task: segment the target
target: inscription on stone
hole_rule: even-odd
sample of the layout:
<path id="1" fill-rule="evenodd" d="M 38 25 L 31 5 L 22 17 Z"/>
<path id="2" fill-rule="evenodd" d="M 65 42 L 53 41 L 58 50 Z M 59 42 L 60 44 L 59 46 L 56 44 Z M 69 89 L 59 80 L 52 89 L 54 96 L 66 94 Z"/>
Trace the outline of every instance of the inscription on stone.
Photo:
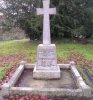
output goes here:
<path id="1" fill-rule="evenodd" d="M 45 50 L 39 50 L 38 55 L 38 66 L 45 67 L 51 67 L 56 66 L 57 61 L 56 63 L 56 57 L 55 50 L 51 49 L 47 50 L 49 49 Z"/>

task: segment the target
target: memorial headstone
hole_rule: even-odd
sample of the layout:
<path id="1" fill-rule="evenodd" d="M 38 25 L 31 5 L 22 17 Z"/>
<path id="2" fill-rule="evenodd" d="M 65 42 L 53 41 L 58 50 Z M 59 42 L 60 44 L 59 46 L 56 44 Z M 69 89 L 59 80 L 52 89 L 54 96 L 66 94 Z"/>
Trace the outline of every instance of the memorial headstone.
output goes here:
<path id="1" fill-rule="evenodd" d="M 38 46 L 37 53 L 37 63 L 34 69 L 33 74 L 33 78 L 40 79 L 55 79 L 60 78 L 60 69 L 58 65 L 57 64 L 56 48 L 56 45 L 55 44 L 51 44 L 51 40 L 50 29 L 50 23 L 49 16 L 55 14 L 56 14 L 56 8 L 49 8 L 50 2 L 50 0 L 43 0 L 43 7 L 45 8 L 37 8 L 37 15 L 44 15 L 43 20 L 43 44 L 41 44 Z"/>

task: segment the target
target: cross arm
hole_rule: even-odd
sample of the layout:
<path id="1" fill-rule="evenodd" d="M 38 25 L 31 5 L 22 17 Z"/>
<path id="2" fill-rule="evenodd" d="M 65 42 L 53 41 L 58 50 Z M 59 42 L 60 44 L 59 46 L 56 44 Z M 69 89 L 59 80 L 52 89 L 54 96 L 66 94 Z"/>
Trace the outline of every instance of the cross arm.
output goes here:
<path id="1" fill-rule="evenodd" d="M 43 15 L 44 13 L 43 14 L 43 10 L 44 9 L 40 8 L 35 9 L 37 10 L 37 15 Z"/>
<path id="2" fill-rule="evenodd" d="M 56 8 L 50 8 L 49 13 L 49 14 L 54 15 L 56 14 Z"/>

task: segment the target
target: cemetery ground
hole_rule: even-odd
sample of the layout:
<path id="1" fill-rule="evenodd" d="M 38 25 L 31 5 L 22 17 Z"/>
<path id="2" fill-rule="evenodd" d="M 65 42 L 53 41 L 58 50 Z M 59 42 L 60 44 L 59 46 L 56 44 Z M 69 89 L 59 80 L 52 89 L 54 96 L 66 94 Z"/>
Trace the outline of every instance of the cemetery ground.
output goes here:
<path id="1" fill-rule="evenodd" d="M 29 63 L 34 63 L 36 62 L 37 48 L 38 44 L 40 44 L 40 41 L 32 41 L 26 40 L 23 40 L 19 41 L 14 41 L 0 42 L 0 86 L 4 83 L 8 82 L 8 81 L 11 77 L 18 66 L 20 62 L 21 61 L 23 60 L 28 62 Z M 75 61 L 78 66 L 77 67 L 77 68 L 82 76 L 86 83 L 87 84 L 92 88 L 92 92 L 93 90 L 93 44 L 89 44 L 83 45 L 85 44 L 71 43 L 63 43 L 62 41 L 59 41 L 55 42 L 55 43 L 57 47 L 57 57 L 58 63 L 69 63 L 69 61 Z"/>

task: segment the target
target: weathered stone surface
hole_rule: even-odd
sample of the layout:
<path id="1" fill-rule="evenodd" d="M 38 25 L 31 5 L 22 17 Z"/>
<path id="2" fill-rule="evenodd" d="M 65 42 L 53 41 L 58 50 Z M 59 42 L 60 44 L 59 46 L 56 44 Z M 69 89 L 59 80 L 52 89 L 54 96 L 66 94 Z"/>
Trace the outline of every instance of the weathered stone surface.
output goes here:
<path id="1" fill-rule="evenodd" d="M 85 83 L 83 79 L 80 74 L 76 68 L 76 66 L 73 62 L 71 65 L 71 71 L 73 74 L 76 80 L 76 82 L 79 88 L 81 88 L 83 93 L 83 97 L 84 97 L 87 98 L 85 97 L 90 98 L 92 96 L 91 92 L 91 88 L 87 85 Z"/>
<path id="2" fill-rule="evenodd" d="M 70 69 L 70 64 L 57 64 L 57 67 L 58 65 L 60 69 Z M 36 64 L 32 64 L 29 63 L 25 64 L 25 68 L 30 69 L 31 69 L 35 68 Z"/>
<path id="3" fill-rule="evenodd" d="M 61 69 L 70 69 L 70 64 L 57 64 L 60 68 Z"/>
<path id="4" fill-rule="evenodd" d="M 51 71 L 53 70 L 37 70 L 35 66 L 33 73 L 33 78 L 38 79 L 59 79 L 61 77 L 60 74 L 60 69 L 56 71 L 56 70 Z"/>
<path id="5" fill-rule="evenodd" d="M 22 73 L 24 69 L 24 65 L 20 65 L 19 67 L 12 77 L 9 81 L 8 84 L 10 84 L 10 87 L 14 86 L 14 85 Z"/>
<path id="6" fill-rule="evenodd" d="M 44 15 L 43 22 L 43 44 L 40 44 L 38 47 L 38 51 L 37 49 L 38 54 L 37 63 L 34 69 L 33 74 L 33 78 L 40 79 L 50 79 L 54 78 L 52 79 L 60 78 L 60 69 L 58 65 L 57 67 L 57 61 L 56 52 L 56 48 L 55 44 L 51 44 L 51 40 L 50 29 L 50 21 L 49 16 L 55 14 L 56 14 L 56 8 L 49 8 L 50 4 L 50 0 L 43 0 L 43 8 L 37 8 L 37 15 Z"/>
<path id="7" fill-rule="evenodd" d="M 29 64 L 25 64 L 25 68 L 30 69 L 34 69 L 36 65 L 37 64 L 33 64 L 27 63 Z"/>
<path id="8" fill-rule="evenodd" d="M 51 78 L 55 79 L 60 78 L 60 69 L 58 65 L 57 67 L 57 61 L 56 52 L 56 48 L 55 44 L 47 45 L 40 44 L 38 47 L 38 48 L 37 52 L 38 50 L 37 54 L 38 52 L 37 56 L 38 55 L 37 59 L 37 63 L 34 69 L 33 74 L 33 78 L 40 79 L 53 79 Z"/>
<path id="9" fill-rule="evenodd" d="M 37 57 L 38 55 L 37 62 L 37 69 L 41 70 L 44 69 L 42 70 L 47 69 L 51 70 L 49 69 L 53 70 L 57 69 L 57 61 L 56 52 L 56 48 L 55 44 L 47 45 L 40 44 L 38 47 L 38 52 Z"/>
<path id="10" fill-rule="evenodd" d="M 76 99 L 79 100 L 92 100 L 90 99 L 91 97 L 91 91 L 90 87 L 87 86 L 82 79 L 82 78 L 76 76 L 79 76 L 74 74 L 76 73 L 73 73 L 74 77 L 73 79 L 73 76 L 70 80 L 69 74 L 66 73 L 71 72 L 71 75 L 72 73 L 72 71 L 69 71 L 73 69 L 75 68 L 73 68 L 71 69 L 71 65 L 69 70 L 69 67 L 68 70 L 66 67 L 65 71 L 63 70 L 61 74 L 62 74 L 61 77 L 62 75 L 61 79 L 58 79 L 54 81 L 53 80 L 34 80 L 32 75 L 29 75 L 29 77 L 30 78 L 33 78 L 31 79 L 35 81 L 31 82 L 32 87 L 25 86 L 25 87 L 20 86 L 18 87 L 10 86 L 11 84 L 9 85 L 10 82 L 3 85 L 2 94 L 3 98 L 5 96 L 11 95 L 9 94 L 14 95 L 18 94 L 21 95 L 42 95 L 57 96 L 70 96 L 78 98 L 82 98 L 80 99 Z M 72 85 L 73 85 L 73 81 L 75 81 L 77 85 L 77 88 L 71 88 Z M 29 65 L 28 70 L 32 69 L 30 70 L 32 70 L 35 65 L 36 64 L 31 64 L 31 68 Z M 29 81 L 29 82 L 27 82 L 27 80 L 22 83 L 25 83 L 29 83 L 32 80 L 29 79 Z M 62 64 L 63 65 L 59 64 L 61 68 L 64 65 Z M 39 83 L 38 85 L 36 81 L 39 81 Z M 51 82 L 53 81 L 53 85 Z M 73 71 L 74 72 L 77 70 L 75 69 L 75 71 Z M 14 75 L 16 73 L 15 71 Z M 72 84 L 71 87 L 70 84 Z M 76 66 L 72 66 L 74 67 Z M 57 83 L 58 81 L 58 85 Z M 48 86 L 49 84 L 49 88 Z M 26 68 L 27 70 L 27 67 Z M 64 67 L 63 68 L 64 70 Z M 64 80 L 61 80 L 62 79 Z M 70 81 L 71 79 L 71 82 Z M 41 81 L 43 82 L 40 82 Z"/>
<path id="11" fill-rule="evenodd" d="M 22 61 L 21 60 L 20 65 L 24 65 L 28 62 L 25 61 Z"/>
<path id="12" fill-rule="evenodd" d="M 77 89 L 76 90 L 72 89 L 65 89 L 53 88 L 49 88 L 51 89 L 47 88 L 42 89 L 36 88 L 30 88 L 20 87 L 22 88 L 18 87 L 20 88 L 16 87 L 15 87 L 11 88 L 10 94 L 11 93 L 13 95 L 19 94 L 20 95 L 39 95 L 52 96 L 64 96 L 62 97 L 66 96 L 70 96 L 75 97 L 73 96 L 82 97 L 82 95 L 83 95 L 81 90 Z"/>
<path id="13" fill-rule="evenodd" d="M 2 90 L 1 93 L 2 97 L 6 95 L 8 96 L 10 92 L 10 84 L 6 83 L 2 86 Z"/>
<path id="14" fill-rule="evenodd" d="M 84 97 L 88 97 L 87 98 L 92 96 L 91 88 L 87 85 L 86 85 L 84 81 L 79 81 L 80 87 L 82 88 L 83 94 Z"/>
<path id="15" fill-rule="evenodd" d="M 1 95 L 4 95 L 5 96 L 10 94 L 10 88 L 14 86 L 18 79 L 22 73 L 24 69 L 24 65 L 22 65 L 24 64 L 20 65 L 14 74 L 11 78 L 8 83 L 3 84 L 2 87 Z"/>
<path id="16" fill-rule="evenodd" d="M 49 8 L 50 4 L 50 0 L 43 0 L 43 7 L 45 8 L 37 8 L 37 15 L 44 15 L 43 22 L 43 44 L 51 44 L 51 40 L 50 35 L 51 37 L 50 32 L 50 24 L 49 15 L 57 14 L 56 13 L 56 8 Z"/>

